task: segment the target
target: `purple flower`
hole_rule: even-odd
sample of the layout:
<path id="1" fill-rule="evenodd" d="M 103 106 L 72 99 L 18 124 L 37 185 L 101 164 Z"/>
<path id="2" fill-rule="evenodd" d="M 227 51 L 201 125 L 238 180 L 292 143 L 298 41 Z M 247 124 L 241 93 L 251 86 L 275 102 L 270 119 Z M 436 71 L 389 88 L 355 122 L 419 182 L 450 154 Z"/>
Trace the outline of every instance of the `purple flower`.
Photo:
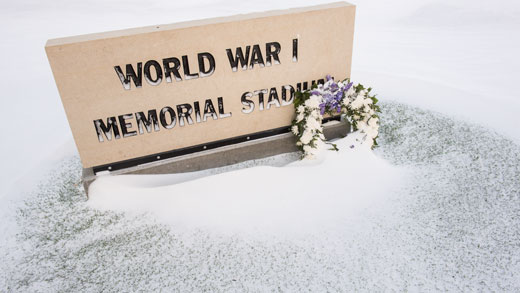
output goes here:
<path id="1" fill-rule="evenodd" d="M 347 92 L 345 91 L 347 91 L 352 87 L 353 83 L 354 82 L 352 82 L 348 83 L 344 88 L 343 91 Z"/>
<path id="2" fill-rule="evenodd" d="M 325 112 L 326 108 L 326 103 L 322 103 L 321 105 L 320 103 L 320 113 L 322 116 Z"/>
<path id="3" fill-rule="evenodd" d="M 319 105 L 321 115 L 328 111 L 334 111 L 340 114 L 342 107 L 342 101 L 345 94 L 353 85 L 353 83 L 344 84 L 340 87 L 338 83 L 334 82 L 333 78 L 329 74 L 326 77 L 328 83 L 325 84 L 320 87 L 320 90 L 311 90 L 311 95 L 315 95 L 323 97 L 323 102 Z"/>

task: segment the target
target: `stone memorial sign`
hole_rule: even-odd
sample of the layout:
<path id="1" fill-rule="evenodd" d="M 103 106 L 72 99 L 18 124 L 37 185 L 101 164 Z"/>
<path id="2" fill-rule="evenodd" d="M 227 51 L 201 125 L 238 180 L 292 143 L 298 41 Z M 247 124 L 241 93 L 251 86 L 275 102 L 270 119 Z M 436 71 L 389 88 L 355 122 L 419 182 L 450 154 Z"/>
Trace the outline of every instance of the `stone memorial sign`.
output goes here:
<path id="1" fill-rule="evenodd" d="M 290 125 L 294 115 L 292 102 L 295 90 L 305 89 L 329 74 L 339 79 L 350 77 L 355 7 L 345 1 L 325 5 L 170 24 L 49 40 L 45 48 L 82 163 L 85 168 L 109 165 L 113 163 L 148 157 L 159 158 L 161 153 L 230 140 L 234 138 L 277 129 Z"/>

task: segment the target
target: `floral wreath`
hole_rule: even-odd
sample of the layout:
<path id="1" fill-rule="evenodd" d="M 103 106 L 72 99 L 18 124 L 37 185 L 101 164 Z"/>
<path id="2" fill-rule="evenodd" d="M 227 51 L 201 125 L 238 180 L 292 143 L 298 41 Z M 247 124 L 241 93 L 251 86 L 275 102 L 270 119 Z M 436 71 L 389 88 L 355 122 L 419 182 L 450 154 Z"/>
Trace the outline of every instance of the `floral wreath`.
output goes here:
<path id="1" fill-rule="evenodd" d="M 297 140 L 296 144 L 302 153 L 302 158 L 309 158 L 314 157 L 325 143 L 331 145 L 333 150 L 339 150 L 335 144 L 326 142 L 323 133 L 322 121 L 325 114 L 332 116 L 341 115 L 341 119 L 346 119 L 351 125 L 354 131 L 358 130 L 363 134 L 361 143 L 368 143 L 371 148 L 377 146 L 376 140 L 378 136 L 380 107 L 376 105 L 378 101 L 375 96 L 370 94 L 372 88 L 366 88 L 360 84 L 355 85 L 348 79 L 336 83 L 330 75 L 327 75 L 325 84 L 314 84 L 310 90 L 298 91 L 295 94 L 294 105 L 296 112 L 296 116 L 292 123 L 291 131 L 296 136 Z"/>

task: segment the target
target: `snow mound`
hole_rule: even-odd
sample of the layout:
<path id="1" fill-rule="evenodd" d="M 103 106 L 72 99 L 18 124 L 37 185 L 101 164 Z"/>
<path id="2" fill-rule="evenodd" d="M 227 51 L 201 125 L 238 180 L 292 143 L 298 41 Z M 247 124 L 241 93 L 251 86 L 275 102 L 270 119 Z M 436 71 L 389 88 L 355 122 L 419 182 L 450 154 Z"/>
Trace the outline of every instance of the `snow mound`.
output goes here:
<path id="1" fill-rule="evenodd" d="M 392 166 L 376 155 L 364 145 L 358 143 L 363 134 L 355 133 L 336 142 L 340 151 L 323 151 L 317 159 L 294 162 L 282 167 L 260 166 L 185 181 L 188 177 L 199 177 L 195 174 L 101 176 L 91 185 L 89 205 L 100 210 L 108 210 L 151 213 L 161 221 L 170 224 L 178 229 L 191 229 L 196 228 L 227 233 L 245 232 L 250 233 L 312 233 L 327 226 L 339 224 L 346 217 L 355 216 L 366 208 L 377 204 L 386 199 L 392 191 L 397 189 L 406 177 L 403 169 Z"/>

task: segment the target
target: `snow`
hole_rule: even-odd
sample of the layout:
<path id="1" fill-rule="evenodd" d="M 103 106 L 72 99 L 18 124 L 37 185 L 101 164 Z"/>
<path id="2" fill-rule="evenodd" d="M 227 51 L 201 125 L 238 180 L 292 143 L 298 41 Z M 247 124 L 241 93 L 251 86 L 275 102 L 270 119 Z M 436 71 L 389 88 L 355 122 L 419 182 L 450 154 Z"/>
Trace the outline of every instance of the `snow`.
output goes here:
<path id="1" fill-rule="evenodd" d="M 369 84 L 376 88 L 380 96 L 463 117 L 499 131 L 519 141 L 519 132 L 514 129 L 516 114 L 520 107 L 514 86 L 520 71 L 519 60 L 516 53 L 520 43 L 518 34 L 520 5 L 514 0 L 504 0 L 499 2 L 430 0 L 423 1 L 397 0 L 393 1 L 355 1 L 357 9 L 352 75 L 355 80 Z M 236 1 L 215 2 L 201 0 L 179 3 L 175 1 L 106 1 L 22 0 L 4 2 L 0 20 L 4 32 L 0 50 L 5 68 L 25 68 L 30 74 L 12 74 L 11 70 L 0 71 L 0 79 L 5 89 L 4 98 L 0 100 L 0 108 L 7 121 L 17 121 L 17 128 L 6 122 L 0 126 L 6 142 L 0 145 L 1 160 L 8 167 L 0 170 L 0 194 L 17 193 L 19 184 L 33 188 L 42 175 L 29 182 L 27 165 L 53 166 L 56 158 L 63 158 L 55 150 L 67 144 L 73 152 L 72 138 L 43 48 L 47 39 L 66 36 L 204 18 L 324 3 L 328 1 Z M 419 99 L 400 90 L 397 84 L 419 88 L 427 81 L 430 87 L 447 86 L 466 93 L 461 96 L 454 92 L 442 97 L 432 95 Z M 500 106 L 491 108 L 486 105 L 491 102 Z M 39 145 L 39 151 L 34 151 L 34 143 Z M 481 114 L 488 109 L 491 116 Z M 465 101 L 472 101 L 470 107 Z"/>
<path id="2" fill-rule="evenodd" d="M 515 82 L 520 74 L 519 46 L 520 6 L 517 1 L 505 0 L 499 2 L 430 0 L 356 1 L 357 9 L 352 75 L 354 81 L 372 86 L 383 106 L 380 146 L 373 154 L 343 146 L 341 153 L 328 152 L 325 159 L 312 166 L 288 165 L 296 156 L 291 154 L 193 174 L 144 177 L 104 177 L 93 185 L 94 194 L 88 202 L 79 184 L 81 169 L 43 48 L 48 38 L 321 3 L 326 1 L 188 1 L 44 1 L 26 0 L 3 2 L 0 18 L 3 38 L 0 48 L 4 69 L 0 74 L 4 90 L 0 105 L 4 119 L 2 125 L 0 191 L 0 292 L 64 291 L 386 291 L 520 291 L 520 202 L 520 133 L 516 128 L 520 106 Z M 306 178 L 299 186 L 287 179 Z M 304 197 L 298 197 L 292 188 L 303 191 Z M 374 169 L 357 167 L 367 164 Z"/>
<path id="3" fill-rule="evenodd" d="M 513 56 L 520 45 L 519 25 L 492 28 L 479 23 L 472 27 L 442 29 L 436 28 L 423 28 L 405 29 L 398 27 L 378 31 L 377 35 L 371 36 L 372 31 L 359 37 L 359 45 L 365 53 L 353 61 L 358 64 L 362 64 L 362 70 L 355 72 L 355 80 L 370 80 L 371 86 L 386 98 L 453 115 L 494 129 L 520 142 L 520 133 L 516 126 L 518 119 L 516 115 L 520 109 L 520 100 L 513 86 L 520 75 L 520 59 Z M 416 98 L 420 91 L 422 98 Z"/>
<path id="4" fill-rule="evenodd" d="M 134 212 L 101 211 L 90 206 L 81 189 L 79 162 L 77 158 L 66 160 L 41 188 L 19 208 L 17 242 L 0 257 L 5 277 L 0 284 L 8 291 L 136 291 L 141 289 L 152 291 L 388 291 L 486 291 L 515 292 L 519 290 L 520 236 L 519 199 L 520 147 L 512 141 L 482 127 L 442 115 L 396 103 L 383 103 L 383 121 L 380 140 L 381 146 L 372 157 L 377 166 L 386 166 L 387 170 L 406 170 L 404 180 L 396 184 L 384 184 L 396 188 L 391 192 L 372 197 L 372 201 L 362 204 L 347 190 L 335 194 L 349 198 L 359 210 L 354 214 L 332 214 L 318 231 L 301 227 L 294 233 L 283 233 L 292 225 L 281 219 L 282 229 L 253 235 L 243 232 L 254 224 L 265 229 L 267 224 L 254 222 L 228 226 L 224 223 L 210 224 L 211 215 L 197 223 L 178 223 L 167 221 L 172 216 L 156 214 L 158 207 L 146 207 Z M 148 190 L 157 185 L 163 191 L 171 184 L 172 177 L 157 177 L 131 180 L 134 188 Z M 276 165 L 293 160 L 289 155 L 211 171 L 220 174 L 252 165 Z M 254 220 L 255 216 L 236 214 L 223 218 Z M 186 182 L 200 182 L 188 173 L 182 178 L 172 178 Z M 349 166 L 334 166 L 336 172 L 351 172 Z M 114 177 L 113 191 L 118 191 L 117 178 L 126 181 L 125 177 Z M 193 219 L 188 215 L 173 219 Z M 218 214 L 216 210 L 202 204 L 205 208 Z M 227 211 L 227 205 L 216 203 Z M 155 196 L 152 191 L 142 196 Z M 220 187 L 225 188 L 224 182 L 219 182 Z"/>
<path id="5" fill-rule="evenodd" d="M 198 229 L 207 229 L 231 234 L 239 232 L 253 235 L 274 233 L 280 235 L 310 233 L 328 228 L 341 221 L 345 216 L 350 217 L 360 210 L 382 202 L 390 195 L 392 190 L 398 189 L 405 176 L 405 171 L 390 165 L 382 159 L 375 156 L 366 144 L 358 144 L 364 134 L 356 133 L 337 142 L 340 151 L 336 152 L 324 151 L 320 160 L 297 161 L 283 167 L 258 166 L 180 182 L 188 177 L 201 177 L 194 174 L 102 176 L 91 185 L 89 192 L 89 206 L 103 210 L 109 210 L 139 212 L 151 212 L 163 221 L 183 230 Z M 349 166 L 349 168 L 341 168 L 342 172 L 336 172 L 340 166 Z M 377 185 L 373 184 L 373 178 L 379 178 Z M 341 188 L 348 188 L 348 192 L 342 192 Z"/>

